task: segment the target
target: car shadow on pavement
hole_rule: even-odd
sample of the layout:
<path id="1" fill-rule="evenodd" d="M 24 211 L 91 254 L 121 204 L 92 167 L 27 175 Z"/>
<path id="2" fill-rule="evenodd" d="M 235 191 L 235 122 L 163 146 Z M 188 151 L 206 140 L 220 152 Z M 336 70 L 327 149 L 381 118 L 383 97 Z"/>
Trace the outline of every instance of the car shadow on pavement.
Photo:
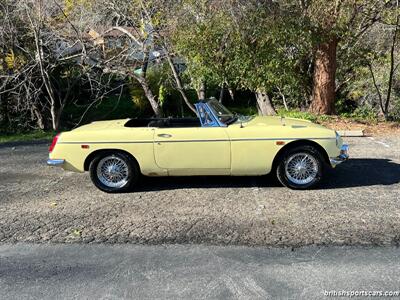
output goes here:
<path id="1" fill-rule="evenodd" d="M 174 177 L 142 177 L 140 184 L 134 191 L 156 191 L 177 189 L 200 188 L 198 189 L 211 188 L 247 188 L 256 187 L 254 188 L 263 187 L 279 187 L 280 185 L 275 177 L 268 175 L 262 176 L 196 176 Z"/>
<path id="2" fill-rule="evenodd" d="M 338 166 L 333 170 L 329 170 L 320 185 L 315 189 L 330 189 L 360 187 L 378 185 L 393 185 L 400 182 L 400 165 L 388 159 L 360 159 L 356 158 L 348 161 Z M 140 186 L 134 191 L 154 191 L 191 188 L 242 188 L 257 187 L 264 188 L 281 186 L 273 174 L 264 176 L 203 176 L 181 177 L 143 177 Z"/>
<path id="3" fill-rule="evenodd" d="M 355 158 L 349 160 L 338 166 L 334 169 L 329 171 L 325 179 L 321 183 L 318 189 L 326 189 L 345 188 L 369 186 L 379 185 L 383 185 L 387 186 L 394 185 L 400 182 L 400 164 L 394 162 L 389 159 L 377 159 L 367 158 L 363 159 L 359 158 Z"/>

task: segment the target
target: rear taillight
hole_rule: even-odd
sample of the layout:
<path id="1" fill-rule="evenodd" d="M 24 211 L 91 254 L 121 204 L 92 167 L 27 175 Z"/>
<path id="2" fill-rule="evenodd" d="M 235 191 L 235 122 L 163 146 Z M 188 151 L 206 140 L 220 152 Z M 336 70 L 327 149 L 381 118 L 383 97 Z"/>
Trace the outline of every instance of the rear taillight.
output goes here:
<path id="1" fill-rule="evenodd" d="M 51 144 L 49 148 L 49 152 L 51 153 L 56 145 L 59 137 L 60 135 L 60 133 L 56 135 L 53 139 Z"/>

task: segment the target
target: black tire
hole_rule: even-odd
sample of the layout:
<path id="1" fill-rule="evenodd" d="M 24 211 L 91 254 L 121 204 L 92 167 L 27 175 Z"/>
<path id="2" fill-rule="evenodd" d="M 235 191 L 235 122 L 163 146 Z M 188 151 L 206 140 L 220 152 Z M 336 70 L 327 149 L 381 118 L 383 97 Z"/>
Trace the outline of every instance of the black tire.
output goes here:
<path id="1" fill-rule="evenodd" d="M 294 189 L 301 190 L 310 189 L 317 186 L 321 179 L 323 175 L 324 171 L 324 160 L 322 155 L 318 150 L 311 146 L 299 146 L 294 148 L 287 150 L 281 157 L 277 167 L 276 172 L 277 177 L 281 184 L 289 188 Z M 291 176 L 291 172 L 286 170 L 290 169 L 288 163 L 297 158 L 301 158 L 305 153 L 310 164 L 315 171 L 308 177 L 304 181 L 310 180 L 309 182 L 301 183 L 298 182 L 299 180 Z"/>
<path id="2" fill-rule="evenodd" d="M 121 193 L 131 191 L 132 189 L 137 183 L 140 176 L 140 170 L 138 165 L 136 161 L 130 156 L 122 152 L 107 152 L 109 151 L 100 153 L 91 161 L 89 168 L 90 176 L 93 183 L 97 188 L 105 192 L 110 193 Z M 113 159 L 119 161 L 124 167 L 125 175 L 120 186 L 112 186 L 105 184 L 106 179 L 103 175 L 102 179 L 98 176 L 102 176 L 98 173 L 99 164 Z M 107 182 L 111 184 L 111 180 Z"/>

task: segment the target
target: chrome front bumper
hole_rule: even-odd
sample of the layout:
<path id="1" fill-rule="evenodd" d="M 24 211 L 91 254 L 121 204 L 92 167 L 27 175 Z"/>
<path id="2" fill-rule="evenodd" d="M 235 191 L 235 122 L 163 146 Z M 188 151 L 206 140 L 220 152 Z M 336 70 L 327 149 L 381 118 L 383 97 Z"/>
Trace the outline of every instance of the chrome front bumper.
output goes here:
<path id="1" fill-rule="evenodd" d="M 52 166 L 62 166 L 64 164 L 65 160 L 63 159 L 48 159 L 47 161 L 47 165 Z"/>
<path id="2" fill-rule="evenodd" d="M 349 153 L 348 155 L 349 147 L 347 144 L 343 144 L 345 145 L 342 145 L 339 156 L 334 158 L 330 158 L 330 162 L 332 166 L 333 167 L 334 167 L 343 162 L 349 159 Z"/>

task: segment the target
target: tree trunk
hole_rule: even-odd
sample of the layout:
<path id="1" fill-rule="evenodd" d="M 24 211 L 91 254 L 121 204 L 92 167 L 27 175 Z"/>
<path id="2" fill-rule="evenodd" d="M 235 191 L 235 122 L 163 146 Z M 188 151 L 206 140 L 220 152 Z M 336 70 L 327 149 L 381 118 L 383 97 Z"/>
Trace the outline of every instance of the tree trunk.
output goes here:
<path id="1" fill-rule="evenodd" d="M 320 114 L 326 114 L 330 115 L 335 113 L 335 80 L 337 65 L 337 46 L 338 42 L 336 38 L 333 38 L 329 41 L 319 45 L 315 55 L 314 67 L 312 101 L 309 109 L 311 113 Z"/>
<path id="2" fill-rule="evenodd" d="M 49 74 L 45 68 L 46 67 L 43 62 L 43 46 L 42 48 L 43 43 L 41 39 L 39 39 L 39 32 L 34 28 L 33 27 L 34 38 L 35 36 L 36 53 L 40 71 L 43 82 L 49 98 L 50 110 L 50 112 L 52 120 L 52 129 L 56 131 L 58 130 L 58 125 L 56 107 L 56 101 L 53 88 L 52 85 Z"/>
<path id="3" fill-rule="evenodd" d="M 279 87 L 277 88 L 280 95 L 281 95 L 284 106 L 286 111 L 290 110 L 288 108 L 288 106 L 286 100 L 286 98 L 284 94 Z"/>
<path id="4" fill-rule="evenodd" d="M 205 100 L 206 96 L 206 86 L 204 81 L 201 81 L 198 91 L 198 99 L 201 100 Z"/>
<path id="5" fill-rule="evenodd" d="M 386 99 L 383 112 L 384 114 L 385 120 L 388 120 L 389 116 L 389 105 L 391 98 L 392 88 L 393 84 L 393 80 L 395 73 L 395 59 L 396 43 L 399 30 L 400 22 L 400 15 L 398 15 L 396 21 L 396 25 L 394 33 L 392 38 L 392 42 L 390 54 L 390 67 L 388 83 L 388 87 Z M 399 2 L 397 2 L 397 9 L 399 6 Z M 383 105 L 380 106 L 383 107 Z"/>
<path id="6" fill-rule="evenodd" d="M 136 80 L 140 83 L 142 87 L 146 97 L 148 100 L 155 114 L 155 116 L 159 118 L 163 116 L 163 114 L 160 106 L 156 99 L 156 98 L 151 90 L 149 85 L 146 79 L 142 77 L 138 76 L 135 76 Z"/>
<path id="7" fill-rule="evenodd" d="M 223 101 L 225 89 L 225 84 L 222 84 L 221 89 L 220 87 L 219 102 L 222 103 Z"/>
<path id="8" fill-rule="evenodd" d="M 258 89 L 256 93 L 257 107 L 259 115 L 265 116 L 268 115 L 276 115 L 276 112 L 271 101 L 269 96 L 264 92 Z"/>
<path id="9" fill-rule="evenodd" d="M 67 103 L 69 93 L 69 91 L 63 100 L 61 105 L 57 111 L 56 112 L 56 116 L 55 123 L 56 129 L 54 130 L 58 130 L 60 127 L 61 121 L 61 117 L 65 107 Z"/>
<path id="10" fill-rule="evenodd" d="M 41 113 L 37 106 L 34 104 L 33 103 L 31 108 L 32 114 L 32 116 L 35 120 L 36 118 L 36 123 L 39 129 L 44 130 L 45 128 L 45 126 L 42 114 Z"/>
<path id="11" fill-rule="evenodd" d="M 55 131 L 59 130 L 58 129 L 58 120 L 57 113 L 55 105 L 55 102 L 51 101 L 50 108 L 51 119 L 52 125 L 52 129 Z"/>
<path id="12" fill-rule="evenodd" d="M 177 71 L 170 55 L 168 51 L 167 54 L 167 59 L 172 72 L 179 91 L 186 104 L 189 108 L 191 110 L 196 114 L 197 114 L 197 112 L 194 106 L 191 104 L 184 91 L 181 79 Z"/>
<path id="13" fill-rule="evenodd" d="M 228 91 L 230 96 L 233 102 L 234 100 L 235 102 L 235 93 L 233 89 L 228 87 Z"/>

